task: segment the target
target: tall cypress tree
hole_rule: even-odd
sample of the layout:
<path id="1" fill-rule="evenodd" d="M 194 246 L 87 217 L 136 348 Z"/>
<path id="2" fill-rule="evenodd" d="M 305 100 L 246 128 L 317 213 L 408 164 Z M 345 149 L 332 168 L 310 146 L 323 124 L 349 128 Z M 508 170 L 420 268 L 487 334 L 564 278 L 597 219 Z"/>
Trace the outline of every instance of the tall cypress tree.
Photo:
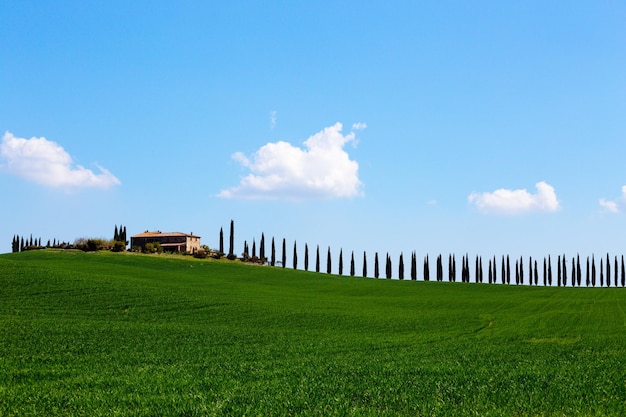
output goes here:
<path id="1" fill-rule="evenodd" d="M 305 243 L 305 252 L 304 265 L 305 271 L 308 271 L 309 265 L 309 258 L 308 249 L 308 245 L 309 244 Z"/>
<path id="2" fill-rule="evenodd" d="M 327 274 L 331 274 L 332 265 L 331 262 L 331 254 L 330 247 L 328 247 L 327 260 Z"/>
<path id="3" fill-rule="evenodd" d="M 492 263 L 491 259 L 489 259 L 488 270 L 488 283 L 491 284 L 492 284 L 493 280 L 492 282 Z"/>
<path id="4" fill-rule="evenodd" d="M 363 254 L 363 277 L 366 278 L 367 276 L 367 266 L 366 251 L 364 251 Z"/>
<path id="5" fill-rule="evenodd" d="M 256 246 L 255 239 L 253 236 L 252 252 L 252 256 L 253 258 L 256 257 Z"/>
<path id="6" fill-rule="evenodd" d="M 387 279 L 391 279 L 392 277 L 392 265 L 391 260 L 388 253 L 386 255 L 386 277 Z"/>
<path id="7" fill-rule="evenodd" d="M 416 280 L 417 278 L 417 260 L 415 250 L 412 254 L 411 261 L 411 280 Z"/>
<path id="8" fill-rule="evenodd" d="M 114 233 L 114 237 L 113 239 L 114 241 L 118 241 L 119 239 L 119 234 L 117 225 L 115 225 Z"/>
<path id="9" fill-rule="evenodd" d="M 572 285 L 573 287 L 576 286 L 576 266 L 575 259 L 576 258 L 572 257 L 572 261 L 571 265 L 572 271 L 571 275 Z"/>
<path id="10" fill-rule="evenodd" d="M 375 251 L 374 269 L 374 277 L 378 279 L 380 270 L 379 269 L 379 262 L 378 253 L 376 252 Z"/>
<path id="11" fill-rule="evenodd" d="M 423 267 L 423 271 L 424 281 L 429 281 L 429 262 L 428 255 L 426 255 L 424 259 Z"/>
<path id="12" fill-rule="evenodd" d="M 355 274 L 355 264 L 354 257 L 354 253 L 352 250 L 351 254 L 350 271 L 350 276 L 354 276 Z"/>
<path id="13" fill-rule="evenodd" d="M 319 245 L 317 245 L 316 250 L 316 266 L 315 270 L 318 274 L 320 271 L 320 256 Z"/>
<path id="14" fill-rule="evenodd" d="M 590 285 L 590 266 L 589 257 L 587 257 L 586 266 L 586 287 L 589 287 Z"/>
<path id="15" fill-rule="evenodd" d="M 399 263 L 398 276 L 400 280 L 404 280 L 404 266 L 403 255 L 401 252 L 399 259 Z"/>
<path id="16" fill-rule="evenodd" d="M 234 222 L 235 221 L 231 220 L 230 225 L 230 233 L 229 252 L 229 256 L 234 256 Z"/>
<path id="17" fill-rule="evenodd" d="M 603 260 L 604 259 L 600 258 L 600 268 L 599 266 L 600 272 L 600 287 L 603 287 L 604 285 L 604 275 Z"/>
<path id="18" fill-rule="evenodd" d="M 523 285 L 524 283 L 524 277 L 523 262 L 523 258 L 524 257 L 520 256 L 520 285 Z"/>
<path id="19" fill-rule="evenodd" d="M 595 259 L 593 253 L 592 256 L 592 266 L 591 283 L 594 288 L 596 284 L 596 274 Z"/>
<path id="20" fill-rule="evenodd" d="M 578 253 L 577 255 L 577 268 L 576 266 L 577 274 L 577 284 L 580 288 L 581 284 L 581 275 L 580 257 Z"/>
<path id="21" fill-rule="evenodd" d="M 510 262 L 509 255 L 507 255 L 506 264 L 506 270 L 507 280 L 507 284 L 510 284 L 510 277 L 511 273 L 510 266 Z"/>
<path id="22" fill-rule="evenodd" d="M 452 277 L 452 256 L 453 255 L 449 254 L 448 265 L 448 280 L 449 282 L 453 282 Z"/>
<path id="23" fill-rule="evenodd" d="M 276 253 L 275 242 L 274 237 L 272 237 L 271 246 L 271 263 L 270 261 L 271 266 L 275 266 L 276 260 Z"/>
<path id="24" fill-rule="evenodd" d="M 565 254 L 564 254 L 562 259 L 562 263 L 563 281 L 563 286 L 567 286 L 567 263 Z"/>
<path id="25" fill-rule="evenodd" d="M 537 260 L 535 260 L 534 263 L 534 273 L 535 285 L 538 285 L 538 273 Z"/>
<path id="26" fill-rule="evenodd" d="M 551 261 L 550 254 L 548 257 L 548 285 L 552 286 L 552 276 Z"/>
<path id="27" fill-rule="evenodd" d="M 282 243 L 282 268 L 285 268 L 286 266 L 286 240 L 287 239 L 283 238 Z"/>
<path id="28" fill-rule="evenodd" d="M 437 258 L 437 281 L 442 281 L 443 279 L 443 275 L 442 258 L 440 253 Z"/>
<path id="29" fill-rule="evenodd" d="M 297 252 L 296 241 L 294 241 L 293 252 L 293 269 L 297 269 L 297 265 L 298 261 Z"/>
<path id="30" fill-rule="evenodd" d="M 224 243 L 223 232 L 223 228 L 220 228 L 219 241 L 219 252 L 223 254 L 224 252 Z"/>
<path id="31" fill-rule="evenodd" d="M 265 262 L 265 242 L 264 233 L 262 233 L 259 249 L 259 256 L 262 262 Z"/>
<path id="32" fill-rule="evenodd" d="M 343 275 L 343 262 L 342 249 L 340 249 L 339 260 L 338 268 L 338 272 L 340 276 Z"/>
<path id="33" fill-rule="evenodd" d="M 606 275 L 607 287 L 610 287 L 611 279 L 611 274 L 609 254 L 607 252 L 606 259 Z"/>

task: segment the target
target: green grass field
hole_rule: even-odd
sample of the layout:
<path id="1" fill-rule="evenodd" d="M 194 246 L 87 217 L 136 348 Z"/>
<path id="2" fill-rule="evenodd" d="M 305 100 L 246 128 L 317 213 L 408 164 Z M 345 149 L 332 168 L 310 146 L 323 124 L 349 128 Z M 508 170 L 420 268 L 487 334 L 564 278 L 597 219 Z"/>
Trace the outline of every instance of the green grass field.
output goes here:
<path id="1" fill-rule="evenodd" d="M 250 266 L 236 262 L 124 254 L 35 251 L 0 256 L 0 416 L 111 415 L 152 416 L 256 415 L 455 416 L 521 416 L 626 415 L 626 291 L 618 288 L 554 288 L 384 280 L 330 276 L 278 268 Z"/>

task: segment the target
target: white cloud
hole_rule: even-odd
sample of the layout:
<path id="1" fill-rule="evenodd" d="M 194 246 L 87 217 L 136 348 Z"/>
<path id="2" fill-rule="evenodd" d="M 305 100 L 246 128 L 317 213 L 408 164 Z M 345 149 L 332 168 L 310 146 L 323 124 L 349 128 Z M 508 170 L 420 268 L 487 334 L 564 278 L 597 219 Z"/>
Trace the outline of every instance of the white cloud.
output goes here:
<path id="1" fill-rule="evenodd" d="M 367 126 L 367 124 L 362 122 L 357 122 L 352 125 L 352 129 L 355 130 L 361 130 L 366 128 Z"/>
<path id="2" fill-rule="evenodd" d="M 506 214 L 519 214 L 533 212 L 554 212 L 560 209 L 560 205 L 553 187 L 542 180 L 541 182 L 536 183 L 537 194 L 531 194 L 525 189 L 512 190 L 506 189 L 498 189 L 493 192 L 473 193 L 469 195 L 468 200 L 470 204 L 475 204 L 478 209 L 483 212 Z"/>
<path id="3" fill-rule="evenodd" d="M 626 205 L 626 186 L 622 186 L 622 196 L 616 200 L 607 200 L 603 198 L 599 199 L 599 204 L 605 211 L 613 213 L 617 213 L 621 212 Z"/>
<path id="4" fill-rule="evenodd" d="M 96 174 L 89 169 L 74 164 L 70 155 L 58 144 L 43 137 L 27 139 L 16 137 L 8 131 L 4 133 L 0 147 L 0 160 L 4 161 L 0 167 L 4 171 L 42 185 L 51 187 L 80 188 L 87 187 L 106 188 L 121 184 L 119 180 L 105 168 L 96 165 L 100 172 Z"/>
<path id="5" fill-rule="evenodd" d="M 221 191 L 217 196 L 225 198 L 267 198 L 271 199 L 342 198 L 354 197 L 361 194 L 362 184 L 358 176 L 358 163 L 350 159 L 348 153 L 343 149 L 345 144 L 355 141 L 355 133 L 342 134 L 342 123 L 328 127 L 308 138 L 304 143 L 304 149 L 283 141 L 265 144 L 250 159 L 240 152 L 233 154 L 233 159 L 251 171 L 248 175 L 242 178 L 238 186 Z"/>

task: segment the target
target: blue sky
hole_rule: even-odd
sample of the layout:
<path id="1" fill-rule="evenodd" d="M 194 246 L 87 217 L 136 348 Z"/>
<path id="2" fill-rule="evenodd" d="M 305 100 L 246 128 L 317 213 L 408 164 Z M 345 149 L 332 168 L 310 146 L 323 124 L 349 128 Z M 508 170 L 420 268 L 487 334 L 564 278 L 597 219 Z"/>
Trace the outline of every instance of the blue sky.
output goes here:
<path id="1" fill-rule="evenodd" d="M 235 220 L 237 248 L 261 235 L 326 250 L 374 254 L 426 253 L 528 256 L 623 253 L 626 224 L 626 122 L 626 5 L 620 1 L 438 2 L 368 1 L 263 2 L 259 1 L 201 2 L 112 1 L 100 3 L 73 1 L 42 2 L 25 0 L 0 2 L 0 185 L 1 195 L 0 252 L 8 252 L 14 233 L 72 241 L 79 237 L 110 237 L 116 224 L 126 224 L 129 234 L 150 230 L 194 232 L 209 246 L 217 246 L 219 229 Z"/>

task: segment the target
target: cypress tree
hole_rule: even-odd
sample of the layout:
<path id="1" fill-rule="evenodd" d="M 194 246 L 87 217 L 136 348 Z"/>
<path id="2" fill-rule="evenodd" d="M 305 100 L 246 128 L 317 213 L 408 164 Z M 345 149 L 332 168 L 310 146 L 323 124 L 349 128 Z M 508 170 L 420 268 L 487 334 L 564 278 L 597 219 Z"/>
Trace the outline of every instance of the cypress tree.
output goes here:
<path id="1" fill-rule="evenodd" d="M 482 255 L 479 259 L 479 265 L 480 279 L 480 283 L 483 283 L 483 272 Z"/>
<path id="2" fill-rule="evenodd" d="M 276 262 L 276 253 L 275 242 L 274 237 L 272 237 L 271 246 L 271 263 L 270 261 L 271 266 L 275 266 Z"/>
<path id="3" fill-rule="evenodd" d="M 524 278 L 523 263 L 523 259 L 524 258 L 520 257 L 520 285 L 523 285 L 524 283 Z"/>
<path id="4" fill-rule="evenodd" d="M 354 253 L 352 250 L 351 255 L 350 272 L 350 276 L 354 276 L 355 274 L 355 266 L 354 257 Z"/>
<path id="5" fill-rule="evenodd" d="M 404 280 L 404 268 L 403 255 L 401 252 L 399 259 L 399 263 L 398 276 L 400 280 Z"/>
<path id="6" fill-rule="evenodd" d="M 591 283 L 594 288 L 596 284 L 596 271 L 594 255 L 592 253 L 592 266 Z"/>
<path id="7" fill-rule="evenodd" d="M 580 288 L 581 284 L 581 279 L 582 273 L 581 275 L 580 257 L 578 253 L 577 255 L 577 268 L 576 266 L 577 272 L 577 284 Z"/>
<path id="8" fill-rule="evenodd" d="M 286 240 L 287 239 L 283 238 L 282 243 L 282 268 L 285 268 L 286 266 Z"/>
<path id="9" fill-rule="evenodd" d="M 563 280 L 563 286 L 567 286 L 567 266 L 566 257 L 564 253 L 562 260 L 562 264 Z"/>
<path id="10" fill-rule="evenodd" d="M 492 279 L 492 263 L 491 259 L 489 259 L 488 270 L 488 283 L 491 284 L 492 284 L 493 280 Z"/>
<path id="11" fill-rule="evenodd" d="M 296 241 L 294 241 L 293 252 L 293 269 L 297 269 L 297 265 L 298 261 L 297 252 Z"/>
<path id="12" fill-rule="evenodd" d="M 23 235 L 21 238 L 20 252 L 23 252 L 25 249 L 25 241 Z"/>
<path id="13" fill-rule="evenodd" d="M 412 251 L 411 264 L 411 280 L 416 280 L 417 278 L 417 260 L 415 250 L 413 253 Z"/>
<path id="14" fill-rule="evenodd" d="M 363 274 L 362 274 L 365 279 L 367 276 L 367 266 L 366 251 L 364 251 L 363 254 Z"/>
<path id="15" fill-rule="evenodd" d="M 600 268 L 599 266 L 600 272 L 600 287 L 603 287 L 604 285 L 604 275 L 603 260 L 604 259 L 600 258 Z"/>
<path id="16" fill-rule="evenodd" d="M 510 284 L 510 264 L 509 255 L 507 255 L 506 264 L 506 270 L 507 280 L 507 284 Z"/>
<path id="17" fill-rule="evenodd" d="M 119 240 L 119 235 L 117 225 L 115 225 L 114 234 L 114 239 L 112 240 L 117 241 Z"/>
<path id="18" fill-rule="evenodd" d="M 315 270 L 318 274 L 320 271 L 320 256 L 319 245 L 317 245 L 316 254 L 316 266 Z"/>
<path id="19" fill-rule="evenodd" d="M 342 249 L 340 249 L 339 259 L 338 272 L 340 276 L 343 274 L 343 262 Z"/>
<path id="20" fill-rule="evenodd" d="M 374 274 L 375 278 L 379 279 L 379 261 L 378 254 L 379 253 L 375 252 L 375 259 L 374 270 Z"/>
<path id="21" fill-rule="evenodd" d="M 452 275 L 452 256 L 453 255 L 449 254 L 448 267 L 448 280 L 449 282 L 453 282 Z"/>
<path id="22" fill-rule="evenodd" d="M 516 274 L 515 281 L 516 285 L 519 285 L 519 273 L 520 275 L 519 267 L 519 263 L 516 259 L 515 264 L 515 276 Z"/>
<path id="23" fill-rule="evenodd" d="M 256 245 L 254 237 L 253 237 L 252 254 L 253 259 L 255 256 L 256 258 Z"/>
<path id="24" fill-rule="evenodd" d="M 575 259 L 576 258 L 572 257 L 572 261 L 571 265 L 572 271 L 571 275 L 572 285 L 573 287 L 576 286 L 576 266 Z"/>
<path id="25" fill-rule="evenodd" d="M 262 233 L 259 250 L 259 256 L 263 263 L 264 261 L 265 263 L 265 242 L 264 233 Z"/>
<path id="26" fill-rule="evenodd" d="M 332 267 L 331 258 L 331 254 L 330 247 L 328 247 L 327 260 L 327 274 L 331 274 Z"/>
<path id="27" fill-rule="evenodd" d="M 309 265 L 309 258 L 308 249 L 308 245 L 309 244 L 305 243 L 305 252 L 304 265 L 305 271 L 308 271 Z"/>
<path id="28" fill-rule="evenodd" d="M 224 253 L 224 249 L 223 232 L 223 228 L 220 228 L 219 241 L 219 252 L 223 254 Z"/>
<path id="29" fill-rule="evenodd" d="M 234 222 L 235 221 L 231 220 L 230 227 L 230 235 L 229 252 L 229 256 L 234 256 Z"/>
<path id="30" fill-rule="evenodd" d="M 557 284 L 560 288 L 561 284 L 561 258 L 559 254 L 557 261 L 558 271 L 557 280 Z"/>
<path id="31" fill-rule="evenodd" d="M 609 255 L 607 252 L 606 259 L 606 275 L 607 287 L 610 287 L 611 277 L 610 262 Z"/>
<path id="32" fill-rule="evenodd" d="M 589 257 L 587 257 L 586 268 L 586 287 L 589 287 L 590 285 L 590 268 Z"/>
<path id="33" fill-rule="evenodd" d="M 442 258 L 440 253 L 437 258 L 437 281 L 442 281 L 443 279 L 443 275 Z"/>
<path id="34" fill-rule="evenodd" d="M 452 260 L 452 264 L 453 272 L 452 274 L 453 282 L 456 282 L 456 263 L 455 256 L 453 253 Z"/>
<path id="35" fill-rule="evenodd" d="M 386 255 L 386 277 L 387 279 L 391 279 L 392 277 L 392 263 L 388 253 Z"/>
<path id="36" fill-rule="evenodd" d="M 535 284 L 537 287 L 538 283 L 538 273 L 537 260 L 535 260 L 534 263 L 534 274 Z"/>
<path id="37" fill-rule="evenodd" d="M 548 261 L 548 283 L 551 287 L 552 283 L 552 277 L 551 260 L 550 256 L 549 254 Z"/>
<path id="38" fill-rule="evenodd" d="M 428 255 L 425 256 L 423 266 L 424 281 L 429 281 L 429 264 Z"/>

